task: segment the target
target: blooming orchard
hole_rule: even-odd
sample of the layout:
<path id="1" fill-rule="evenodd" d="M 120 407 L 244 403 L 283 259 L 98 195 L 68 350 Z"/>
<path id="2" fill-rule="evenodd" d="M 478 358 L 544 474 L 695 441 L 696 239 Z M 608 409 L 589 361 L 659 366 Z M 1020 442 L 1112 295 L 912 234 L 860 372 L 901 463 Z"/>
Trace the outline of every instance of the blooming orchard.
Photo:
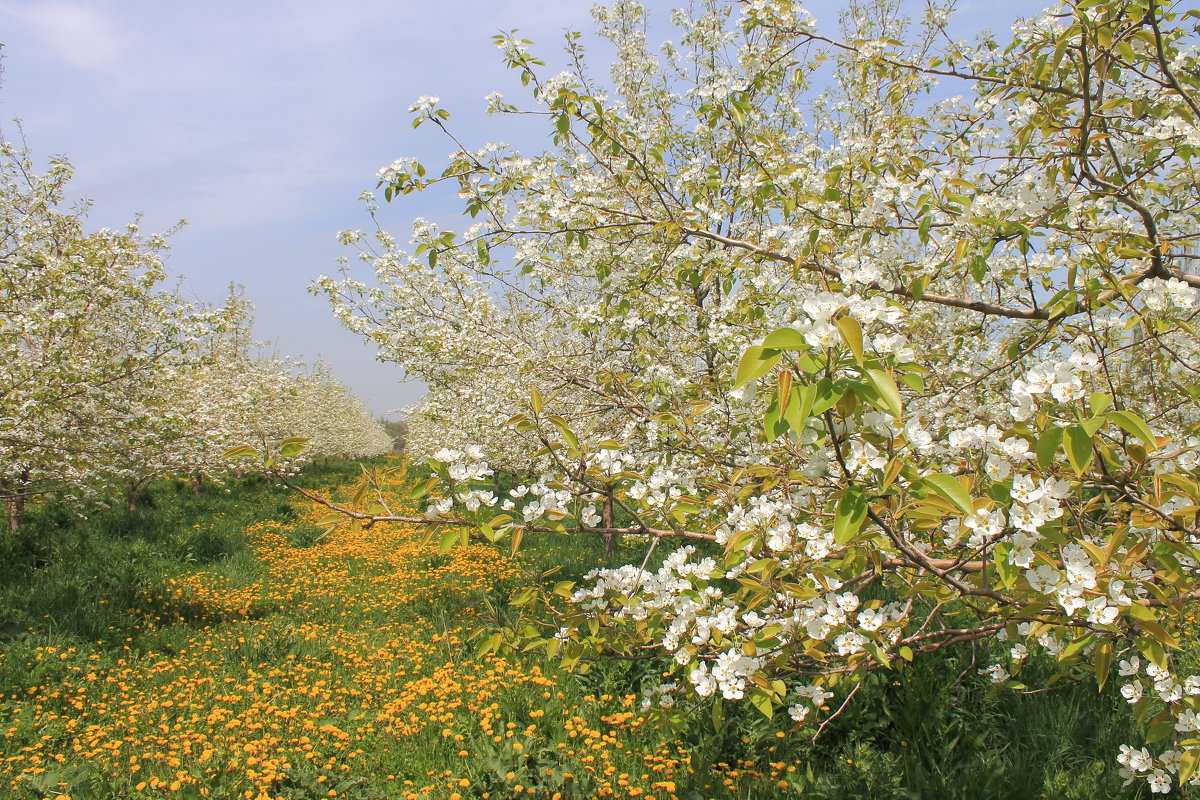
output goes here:
<path id="1" fill-rule="evenodd" d="M 673 714 L 710 696 L 749 701 L 769 716 L 784 708 L 798 726 L 820 726 L 870 671 L 896 669 L 941 648 L 975 641 L 994 657 L 980 668 L 998 684 L 1020 688 L 1021 666 L 1036 655 L 1062 675 L 1118 681 L 1148 735 L 1118 754 L 1128 778 L 1160 793 L 1197 778 L 1200 680 L 1177 667 L 1177 617 L 1198 593 L 1200 394 L 1197 156 L 1200 146 L 1199 14 L 1152 0 L 1079 0 L 1013 24 L 1011 43 L 952 41 L 937 3 L 912 22 L 885 0 L 857 5 L 831 33 L 790 0 L 710 1 L 675 15 L 679 40 L 651 50 L 645 11 L 634 2 L 595 11 L 599 32 L 618 52 L 607 81 L 589 71 L 579 35 L 565 39 L 572 70 L 548 77 L 524 40 L 497 37 L 505 58 L 534 96 L 530 112 L 489 95 L 495 114 L 538 113 L 549 122 L 553 148 L 529 157 L 499 145 L 457 150 L 441 171 L 401 159 L 379 173 L 387 200 L 443 183 L 456 187 L 472 226 L 456 234 L 418 220 L 407 251 L 386 233 L 345 235 L 375 272 L 374 286 L 345 275 L 317 281 L 339 317 L 432 387 L 409 421 L 414 448 L 435 466 L 428 511 L 432 521 L 473 520 L 490 540 L 542 531 L 644 535 L 650 550 L 688 539 L 661 563 L 595 571 L 583 585 L 555 587 L 568 604 L 555 631 L 495 638 L 578 660 L 659 653 L 672 679 L 646 695 Z M 449 114 L 431 97 L 414 105 L 415 124 L 449 131 Z M 494 495 L 493 467 L 517 473 L 507 498 Z"/>
<path id="2" fill-rule="evenodd" d="M 160 257 L 166 245 L 162 237 L 144 237 L 137 229 L 85 231 L 83 208 L 64 209 L 64 193 L 72 168 L 62 160 L 39 175 L 26 150 L 0 143 L 0 445 L 0 494 L 8 505 L 10 528 L 20 527 L 29 499 L 52 496 L 71 503 L 104 502 L 122 496 L 131 509 L 146 482 L 159 475 L 221 476 L 231 464 L 225 452 L 252 439 L 310 438 L 304 457 L 377 454 L 392 449 L 391 439 L 356 399 L 323 368 L 306 375 L 289 361 L 255 358 L 249 341 L 250 305 L 234 294 L 222 308 L 195 308 L 160 286 L 166 276 Z"/>

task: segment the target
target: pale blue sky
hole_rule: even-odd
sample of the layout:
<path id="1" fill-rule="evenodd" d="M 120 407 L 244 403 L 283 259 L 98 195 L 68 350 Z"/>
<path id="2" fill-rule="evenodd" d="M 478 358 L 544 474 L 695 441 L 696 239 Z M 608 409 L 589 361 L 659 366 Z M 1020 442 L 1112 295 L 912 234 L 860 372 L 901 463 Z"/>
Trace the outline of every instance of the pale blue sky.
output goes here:
<path id="1" fill-rule="evenodd" d="M 533 130 L 483 114 L 484 96 L 495 89 L 516 100 L 528 96 L 502 64 L 490 37 L 501 30 L 520 29 L 555 71 L 562 29 L 590 30 L 589 2 L 573 0 L 360 0 L 338 3 L 291 0 L 168 2 L 160 0 L 27 0 L 0 4 L 0 39 L 4 44 L 0 118 L 6 139 L 18 135 L 12 118 L 19 118 L 37 161 L 65 154 L 75 166 L 74 194 L 93 200 L 93 224 L 120 227 L 141 212 L 143 231 L 163 231 L 185 218 L 189 226 L 173 237 L 168 265 L 173 274 L 186 276 L 185 295 L 216 303 L 230 282 L 241 283 L 256 308 L 256 337 L 276 342 L 281 353 L 330 362 L 336 374 L 378 413 L 413 402 L 422 392 L 419 384 L 401 384 L 401 369 L 374 361 L 374 353 L 336 323 L 323 301 L 305 290 L 316 275 L 334 272 L 339 229 L 369 227 L 357 197 L 374 184 L 375 171 L 399 156 L 417 156 L 436 166 L 449 148 L 432 128 L 410 129 L 407 106 L 420 95 L 439 95 L 468 145 L 499 139 L 532 151 L 542 143 Z M 1045 4 L 1023 0 L 988 2 L 960 2 L 960 28 L 965 32 L 991 26 L 1003 38 L 1012 19 Z M 388 228 L 402 237 L 416 215 L 454 226 L 446 200 L 417 196 L 381 210 Z M 841 2 L 822 0 L 808 5 L 822 23 L 833 22 Z M 650 7 L 668 9 L 677 3 L 653 1 Z M 596 71 L 607 52 L 596 49 Z"/>

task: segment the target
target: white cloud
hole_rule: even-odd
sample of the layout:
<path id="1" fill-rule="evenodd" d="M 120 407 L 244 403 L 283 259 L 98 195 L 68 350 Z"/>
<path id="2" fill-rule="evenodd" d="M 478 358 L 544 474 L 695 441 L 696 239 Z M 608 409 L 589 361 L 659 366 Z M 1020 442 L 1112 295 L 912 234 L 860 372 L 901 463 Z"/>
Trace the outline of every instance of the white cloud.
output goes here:
<path id="1" fill-rule="evenodd" d="M 52 1 L 21 7 L 6 6 L 3 10 L 24 20 L 40 39 L 65 61 L 78 68 L 96 71 L 106 71 L 116 67 L 125 49 L 125 36 L 110 20 L 96 9 L 75 3 Z"/>

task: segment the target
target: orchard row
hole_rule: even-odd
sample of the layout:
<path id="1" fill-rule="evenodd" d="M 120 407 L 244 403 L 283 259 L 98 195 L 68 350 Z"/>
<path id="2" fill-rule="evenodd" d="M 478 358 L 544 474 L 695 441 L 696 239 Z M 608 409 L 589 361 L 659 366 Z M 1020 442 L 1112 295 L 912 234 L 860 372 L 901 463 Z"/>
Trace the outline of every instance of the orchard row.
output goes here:
<path id="1" fill-rule="evenodd" d="M 50 499 L 71 504 L 83 515 L 96 503 L 122 502 L 133 508 L 147 483 L 160 475 L 215 480 L 246 465 L 225 455 L 234 447 L 257 444 L 276 448 L 286 438 L 307 439 L 303 450 L 281 465 L 287 469 L 313 457 L 374 455 L 392 449 L 392 440 L 357 398 L 320 365 L 310 370 L 284 358 L 257 355 L 250 334 L 252 306 L 234 291 L 221 307 L 196 306 L 164 288 L 163 237 L 141 235 L 134 224 L 122 231 L 85 229 L 84 208 L 65 208 L 64 193 L 72 168 L 60 159 L 39 175 L 27 152 L 7 143 L 0 145 L 0 449 L 0 496 L 7 502 L 10 528 L 20 527 L 28 502 Z"/>

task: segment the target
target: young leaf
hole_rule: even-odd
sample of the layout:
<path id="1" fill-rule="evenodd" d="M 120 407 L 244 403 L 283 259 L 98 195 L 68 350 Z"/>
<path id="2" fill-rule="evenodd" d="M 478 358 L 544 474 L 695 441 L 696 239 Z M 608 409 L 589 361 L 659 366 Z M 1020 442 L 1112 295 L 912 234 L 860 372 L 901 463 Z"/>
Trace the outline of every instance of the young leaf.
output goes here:
<path id="1" fill-rule="evenodd" d="M 894 418 L 901 418 L 903 411 L 902 401 L 896 384 L 891 375 L 884 371 L 876 369 L 865 369 L 865 376 L 878 393 L 883 403 Z"/>
<path id="2" fill-rule="evenodd" d="M 1102 414 L 1111 406 L 1113 401 L 1111 395 L 1098 392 L 1091 395 L 1089 399 L 1089 405 L 1093 414 L 1098 415 Z"/>
<path id="3" fill-rule="evenodd" d="M 765 413 L 763 420 L 764 437 L 767 442 L 773 442 L 782 433 L 781 428 L 778 402 L 772 402 Z"/>
<path id="4" fill-rule="evenodd" d="M 1077 475 L 1083 475 L 1091 460 L 1093 454 L 1091 437 L 1081 426 L 1071 426 L 1065 430 L 1065 447 L 1068 459 L 1073 469 Z"/>
<path id="5" fill-rule="evenodd" d="M 809 350 L 810 347 L 802 334 L 794 329 L 787 327 L 781 327 L 768 334 L 762 343 L 762 347 L 771 349 L 788 350 Z"/>
<path id="6" fill-rule="evenodd" d="M 866 499 L 857 491 L 851 490 L 846 492 L 838 502 L 835 510 L 834 527 L 834 535 L 835 541 L 839 546 L 843 545 L 861 530 L 867 516 L 868 505 Z"/>
<path id="7" fill-rule="evenodd" d="M 438 552 L 443 555 L 449 551 L 455 544 L 459 536 L 459 531 L 452 528 L 443 532 L 439 540 Z"/>
<path id="8" fill-rule="evenodd" d="M 848 315 L 844 315 L 835 322 L 843 340 L 851 351 L 856 361 L 860 365 L 864 363 L 864 354 L 862 332 L 861 327 L 857 319 Z"/>
<path id="9" fill-rule="evenodd" d="M 305 447 L 310 440 L 305 437 L 290 437 L 282 440 L 280 453 L 284 457 L 292 457 L 298 455 Z"/>
<path id="10" fill-rule="evenodd" d="M 1181 785 L 1186 784 L 1195 773 L 1198 765 L 1200 765 L 1200 749 L 1184 749 L 1180 758 L 1178 780 Z"/>
<path id="11" fill-rule="evenodd" d="M 777 400 L 780 410 L 780 415 L 786 418 L 786 412 L 792 398 L 791 389 L 793 382 L 793 376 L 790 370 L 784 370 L 780 371 L 777 382 Z"/>
<path id="12" fill-rule="evenodd" d="M 798 433 L 803 430 L 807 421 L 811 414 L 817 393 L 817 387 L 813 385 L 801 386 L 793 384 L 791 388 L 791 397 L 784 411 L 783 416 L 791 429 Z"/>
<path id="13" fill-rule="evenodd" d="M 757 691 L 753 691 L 750 696 L 751 702 L 756 709 L 760 711 L 768 720 L 772 718 L 774 711 L 774 705 L 770 697 L 764 693 Z"/>
<path id="14" fill-rule="evenodd" d="M 1009 557 L 1010 545 L 1002 542 L 996 545 L 993 550 L 993 563 L 1002 586 L 1011 589 L 1020 573 L 1020 569 L 1011 563 Z"/>
<path id="15" fill-rule="evenodd" d="M 1157 443 L 1152 432 L 1147 424 L 1136 414 L 1126 411 L 1113 411 L 1106 415 L 1108 421 L 1112 422 L 1126 432 L 1142 440 L 1147 451 L 1152 451 L 1157 448 Z"/>
<path id="16" fill-rule="evenodd" d="M 779 350 L 767 349 L 760 347 L 750 347 L 745 352 L 740 360 L 736 375 L 734 388 L 737 388 L 764 375 L 778 362 L 780 355 Z"/>
<path id="17" fill-rule="evenodd" d="M 1036 445 L 1037 462 L 1040 467 L 1046 468 L 1052 465 L 1055 461 L 1057 450 L 1062 441 L 1064 429 L 1056 425 L 1045 430 L 1039 438 Z"/>
<path id="18" fill-rule="evenodd" d="M 827 378 L 823 378 L 816 384 L 815 391 L 815 395 L 811 411 L 812 416 L 819 415 L 835 405 L 841 398 L 843 394 L 842 390 L 835 389 L 833 382 Z"/>
<path id="19" fill-rule="evenodd" d="M 1113 649 L 1110 642 L 1105 641 L 1098 644 L 1093 653 L 1093 658 L 1094 672 L 1097 682 L 1099 691 L 1103 690 L 1109 676 L 1111 664 L 1113 659 Z"/>
<path id="20" fill-rule="evenodd" d="M 974 512 L 974 507 L 970 496 L 959 481 L 952 476 L 941 473 L 936 473 L 924 476 L 921 480 L 921 484 L 928 487 L 932 491 L 957 507 L 965 514 L 970 514 Z"/>

